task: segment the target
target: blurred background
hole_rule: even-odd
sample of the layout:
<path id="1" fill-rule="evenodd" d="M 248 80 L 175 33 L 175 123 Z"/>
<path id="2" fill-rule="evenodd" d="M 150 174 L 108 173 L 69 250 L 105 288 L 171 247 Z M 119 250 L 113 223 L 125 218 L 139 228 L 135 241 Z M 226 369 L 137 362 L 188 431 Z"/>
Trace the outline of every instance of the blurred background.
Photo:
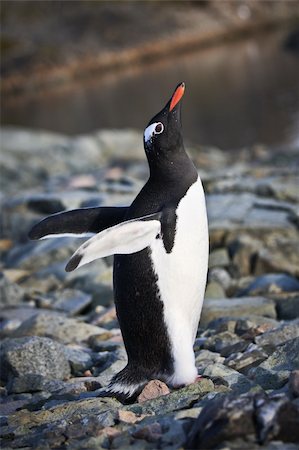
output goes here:
<path id="1" fill-rule="evenodd" d="M 299 57 L 298 28 L 299 6 L 298 1 L 167 1 L 141 2 L 119 1 L 7 1 L 2 2 L 1 50 L 2 62 L 1 73 L 2 77 L 1 124 L 43 129 L 70 134 L 88 133 L 96 129 L 129 128 L 143 129 L 150 118 L 163 105 L 178 82 L 184 80 L 188 86 L 184 101 L 184 132 L 187 143 L 216 146 L 222 149 L 234 149 L 258 143 L 279 147 L 285 144 L 295 146 L 299 144 Z"/>

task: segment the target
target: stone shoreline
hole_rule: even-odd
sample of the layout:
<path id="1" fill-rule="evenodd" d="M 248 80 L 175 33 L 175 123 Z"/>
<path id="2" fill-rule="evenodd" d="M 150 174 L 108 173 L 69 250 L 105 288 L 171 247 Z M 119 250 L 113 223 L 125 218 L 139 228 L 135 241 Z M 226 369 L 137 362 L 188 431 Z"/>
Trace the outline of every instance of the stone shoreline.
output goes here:
<path id="1" fill-rule="evenodd" d="M 142 449 L 240 449 L 295 450 L 299 441 L 299 242 L 298 149 L 283 148 L 274 152 L 269 148 L 257 146 L 231 154 L 212 148 L 190 148 L 206 189 L 210 234 L 209 276 L 204 307 L 194 348 L 201 382 L 176 390 L 170 390 L 158 380 L 148 385 L 135 404 L 123 405 L 113 398 L 101 397 L 101 393 L 111 377 L 126 364 L 126 357 L 113 305 L 112 282 L 112 257 L 97 261 L 71 274 L 64 273 L 65 262 L 78 245 L 78 241 L 68 238 L 31 243 L 26 237 L 31 225 L 46 215 L 70 208 L 129 204 L 143 184 L 148 174 L 142 146 L 141 132 L 133 130 L 115 131 L 102 130 L 89 135 L 70 137 L 52 133 L 6 128 L 1 138 L 2 230 L 0 245 L 2 256 L 0 284 L 1 295 L 0 328 L 2 449 L 39 448 L 126 448 L 130 446 Z"/>

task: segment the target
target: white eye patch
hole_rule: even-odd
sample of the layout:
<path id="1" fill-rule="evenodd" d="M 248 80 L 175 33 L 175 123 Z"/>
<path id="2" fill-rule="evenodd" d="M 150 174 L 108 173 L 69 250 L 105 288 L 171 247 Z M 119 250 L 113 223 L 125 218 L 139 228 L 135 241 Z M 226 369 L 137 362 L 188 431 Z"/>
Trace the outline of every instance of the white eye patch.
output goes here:
<path id="1" fill-rule="evenodd" d="M 148 142 L 154 135 L 161 134 L 164 130 L 164 126 L 161 122 L 158 122 L 151 124 L 145 129 L 144 134 L 144 138 L 145 142 Z"/>

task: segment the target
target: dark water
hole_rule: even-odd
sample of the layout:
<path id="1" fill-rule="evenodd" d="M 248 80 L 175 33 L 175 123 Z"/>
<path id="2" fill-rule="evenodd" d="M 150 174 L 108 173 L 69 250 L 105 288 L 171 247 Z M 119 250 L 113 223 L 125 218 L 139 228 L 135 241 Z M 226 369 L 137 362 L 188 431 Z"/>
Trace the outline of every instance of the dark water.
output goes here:
<path id="1" fill-rule="evenodd" d="M 215 47 L 175 58 L 143 69 L 133 68 L 121 74 L 110 75 L 104 78 L 93 79 L 59 93 L 48 95 L 38 99 L 24 101 L 10 105 L 3 98 L 2 105 L 2 123 L 52 130 L 72 134 L 89 132 L 101 128 L 143 128 L 151 117 L 162 107 L 179 81 L 185 81 L 187 86 L 183 108 L 183 122 L 185 138 L 189 143 L 215 145 L 225 149 L 232 149 L 256 143 L 261 143 L 277 146 L 284 144 L 299 145 L 299 56 L 282 49 L 282 44 L 286 33 L 263 34 L 258 38 Z"/>

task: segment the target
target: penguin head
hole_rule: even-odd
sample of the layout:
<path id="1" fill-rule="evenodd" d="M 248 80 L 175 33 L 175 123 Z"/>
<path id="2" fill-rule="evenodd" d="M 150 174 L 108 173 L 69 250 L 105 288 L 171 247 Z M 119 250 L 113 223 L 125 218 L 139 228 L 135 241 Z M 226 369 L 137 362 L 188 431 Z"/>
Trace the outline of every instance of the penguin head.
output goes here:
<path id="1" fill-rule="evenodd" d="M 181 130 L 181 103 L 180 101 L 184 94 L 185 85 L 182 81 L 176 88 L 173 94 L 163 109 L 151 119 L 144 131 L 144 146 L 148 159 L 158 158 L 172 154 L 177 150 L 183 148 L 183 140 Z"/>

